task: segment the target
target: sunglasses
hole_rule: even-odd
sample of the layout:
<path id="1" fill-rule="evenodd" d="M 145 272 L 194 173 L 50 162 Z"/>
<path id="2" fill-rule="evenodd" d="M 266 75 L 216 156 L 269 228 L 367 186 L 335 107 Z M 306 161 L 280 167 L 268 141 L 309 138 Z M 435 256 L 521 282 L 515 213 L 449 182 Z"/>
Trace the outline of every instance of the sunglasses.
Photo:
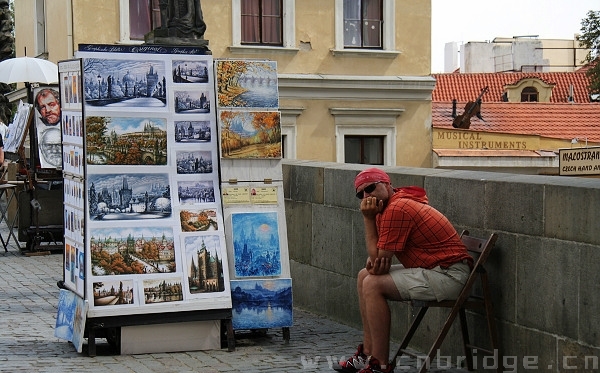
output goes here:
<path id="1" fill-rule="evenodd" d="M 364 193 L 372 193 L 376 188 L 377 184 L 381 183 L 381 181 L 379 181 L 374 183 L 373 183 L 364 188 L 362 191 L 356 193 L 356 196 L 357 198 L 362 200 L 364 197 Z"/>

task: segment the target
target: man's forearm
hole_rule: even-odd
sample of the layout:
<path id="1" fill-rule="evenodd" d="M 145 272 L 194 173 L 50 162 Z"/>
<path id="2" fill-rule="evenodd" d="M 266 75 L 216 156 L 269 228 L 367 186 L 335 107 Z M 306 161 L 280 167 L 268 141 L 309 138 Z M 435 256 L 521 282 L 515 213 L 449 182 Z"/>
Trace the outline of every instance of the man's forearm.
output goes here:
<path id="1" fill-rule="evenodd" d="M 378 257 L 378 250 L 377 246 L 378 238 L 378 234 L 375 219 L 364 217 L 365 230 L 365 234 L 366 248 L 370 259 L 373 260 Z"/>

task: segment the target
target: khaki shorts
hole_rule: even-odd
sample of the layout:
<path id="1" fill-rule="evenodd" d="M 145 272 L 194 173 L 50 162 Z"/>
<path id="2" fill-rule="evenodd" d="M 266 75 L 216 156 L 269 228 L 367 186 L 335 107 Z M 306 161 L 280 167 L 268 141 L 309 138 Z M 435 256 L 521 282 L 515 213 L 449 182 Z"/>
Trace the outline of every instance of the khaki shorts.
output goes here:
<path id="1" fill-rule="evenodd" d="M 438 266 L 432 269 L 414 268 L 406 268 L 400 264 L 391 266 L 390 273 L 403 300 L 414 300 L 433 301 L 452 300 L 458 297 L 471 272 L 469 265 L 461 262 L 453 265 L 448 268 L 444 269 Z"/>

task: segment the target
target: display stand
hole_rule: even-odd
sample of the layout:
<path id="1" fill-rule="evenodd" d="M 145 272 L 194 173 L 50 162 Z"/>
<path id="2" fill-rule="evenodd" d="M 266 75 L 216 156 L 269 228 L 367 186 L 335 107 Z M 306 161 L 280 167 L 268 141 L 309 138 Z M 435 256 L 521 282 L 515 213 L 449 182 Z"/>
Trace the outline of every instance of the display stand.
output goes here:
<path id="1" fill-rule="evenodd" d="M 282 327 L 284 341 L 288 343 L 293 322 L 292 283 L 290 271 L 283 188 L 281 126 L 278 92 L 277 66 L 273 60 L 215 60 L 221 163 L 221 188 L 223 195 L 226 241 L 229 255 L 233 310 L 233 330 L 264 330 Z"/>
<path id="2" fill-rule="evenodd" d="M 63 172 L 65 187 L 65 243 L 64 286 L 89 303 L 84 320 L 89 354 L 95 355 L 96 338 L 104 338 L 119 346 L 122 353 L 136 353 L 198 349 L 226 339 L 228 348 L 234 349 L 228 258 L 225 240 L 218 167 L 218 153 L 212 56 L 195 47 L 88 45 L 80 45 L 75 59 L 59 62 L 63 131 Z M 199 333 L 184 342 L 167 336 L 177 334 L 183 324 L 218 331 L 217 335 Z M 153 343 L 135 345 L 135 339 L 142 334 Z M 160 332 L 147 334 L 147 327 Z M 207 343 L 194 344 L 203 337 Z"/>

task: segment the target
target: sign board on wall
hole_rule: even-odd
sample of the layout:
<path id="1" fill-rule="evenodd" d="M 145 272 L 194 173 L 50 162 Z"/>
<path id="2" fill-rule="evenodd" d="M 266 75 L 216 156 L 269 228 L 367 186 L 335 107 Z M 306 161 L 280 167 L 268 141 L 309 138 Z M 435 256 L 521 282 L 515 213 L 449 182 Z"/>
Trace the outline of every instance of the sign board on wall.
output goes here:
<path id="1" fill-rule="evenodd" d="M 579 148 L 559 149 L 559 175 L 564 176 L 593 175 L 600 174 L 600 147 L 592 147 L 588 148 Z"/>

